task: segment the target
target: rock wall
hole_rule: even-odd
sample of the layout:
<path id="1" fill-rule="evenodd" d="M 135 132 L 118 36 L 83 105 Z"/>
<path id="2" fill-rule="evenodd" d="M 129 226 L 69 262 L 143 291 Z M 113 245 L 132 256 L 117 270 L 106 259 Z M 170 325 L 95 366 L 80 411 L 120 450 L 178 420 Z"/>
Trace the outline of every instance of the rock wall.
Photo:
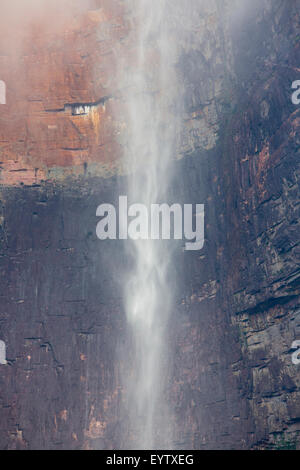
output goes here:
<path id="1" fill-rule="evenodd" d="M 291 343 L 300 338 L 299 299 L 299 140 L 297 136 L 300 109 L 291 103 L 291 83 L 299 78 L 299 1 L 190 1 L 188 7 L 178 0 L 171 2 L 174 31 L 180 31 L 181 46 L 177 69 L 182 82 L 183 122 L 178 158 L 174 165 L 174 188 L 169 200 L 206 204 L 206 242 L 202 252 L 175 251 L 174 270 L 178 280 L 168 346 L 173 356 L 168 392 L 174 410 L 175 448 L 299 448 L 299 367 L 291 362 Z M 128 33 L 133 23 L 125 2 L 97 0 L 83 4 L 63 1 L 47 13 L 57 19 L 59 5 L 64 5 L 60 21 L 47 21 L 38 14 L 17 31 L 6 26 L 8 17 L 16 26 L 21 19 L 11 18 L 8 10 L 1 16 L 0 77 L 7 85 L 7 105 L 1 105 L 0 138 L 1 143 L 0 310 L 0 338 L 7 343 L 8 366 L 0 366 L 0 448 L 7 449 L 121 448 L 124 433 L 129 432 L 119 415 L 122 396 L 119 375 L 124 363 L 119 359 L 125 332 L 120 285 L 117 281 L 126 271 L 126 259 L 121 242 L 99 242 L 95 235 L 97 205 L 116 201 L 124 184 L 121 156 L 124 132 L 122 91 L 118 86 L 116 60 L 122 55 L 125 67 L 134 67 L 134 43 Z"/>
<path id="2" fill-rule="evenodd" d="M 299 367 L 291 362 L 291 344 L 299 338 L 300 315 L 299 304 L 299 140 L 297 136 L 299 125 L 299 108 L 291 103 L 291 85 L 299 74 L 299 39 L 296 32 L 299 27 L 300 2 L 282 3 L 275 5 L 271 3 L 255 22 L 250 20 L 247 31 L 237 30 L 239 45 L 235 52 L 235 68 L 238 78 L 242 73 L 241 89 L 242 99 L 237 113 L 232 118 L 227 135 L 225 147 L 228 153 L 231 176 L 226 175 L 227 183 L 224 188 L 228 213 L 232 214 L 231 222 L 232 226 L 229 257 L 232 261 L 226 275 L 227 296 L 232 324 L 237 326 L 242 343 L 242 359 L 231 366 L 251 410 L 254 425 L 251 440 L 256 447 L 294 448 L 299 445 Z M 247 37 L 254 37 L 251 53 L 249 47 Z M 244 64 L 248 54 L 248 67 Z"/>

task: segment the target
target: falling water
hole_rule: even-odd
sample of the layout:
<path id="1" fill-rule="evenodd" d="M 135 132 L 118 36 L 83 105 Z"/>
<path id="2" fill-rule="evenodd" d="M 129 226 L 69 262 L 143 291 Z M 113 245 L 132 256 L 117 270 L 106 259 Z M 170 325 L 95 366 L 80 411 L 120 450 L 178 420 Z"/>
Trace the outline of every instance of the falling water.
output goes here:
<path id="1" fill-rule="evenodd" d="M 174 108 L 177 87 L 174 68 L 176 52 L 174 38 L 171 40 L 167 0 L 129 0 L 135 18 L 134 25 L 135 42 L 132 72 L 128 72 L 125 99 L 127 111 L 127 137 L 125 161 L 130 175 L 128 179 L 128 202 L 141 203 L 148 207 L 153 203 L 162 203 L 166 201 L 171 175 L 171 161 L 174 155 L 174 147 L 177 125 Z M 128 390 L 127 411 L 129 418 L 129 430 L 123 446 L 148 449 L 165 446 L 171 448 L 172 435 L 166 390 L 167 384 L 165 379 L 168 368 L 168 351 L 166 334 L 171 307 L 170 245 L 166 242 L 150 240 L 131 240 L 128 244 L 134 267 L 128 272 L 124 285 L 125 289 L 125 304 L 130 342 L 131 367 L 124 378 L 124 387 Z"/>

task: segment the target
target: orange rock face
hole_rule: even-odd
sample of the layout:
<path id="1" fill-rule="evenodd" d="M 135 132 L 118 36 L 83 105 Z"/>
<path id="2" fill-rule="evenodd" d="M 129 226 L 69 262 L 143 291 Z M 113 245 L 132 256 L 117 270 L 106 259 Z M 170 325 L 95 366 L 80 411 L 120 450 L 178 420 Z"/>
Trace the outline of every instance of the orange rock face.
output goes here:
<path id="1" fill-rule="evenodd" d="M 117 58 L 114 48 L 126 34 L 122 2 L 102 0 L 85 2 L 62 0 L 49 3 L 30 0 L 26 9 L 21 7 L 19 1 L 8 2 L 0 19 L 0 79 L 6 83 L 6 104 L 0 104 L 0 185 L 35 184 L 47 179 L 62 179 L 71 174 L 79 175 L 88 173 L 106 175 L 115 170 L 119 151 L 117 137 L 118 129 L 113 117 L 117 107 L 115 96 L 117 92 L 116 70 Z M 11 2 L 16 9 L 10 7 Z"/>

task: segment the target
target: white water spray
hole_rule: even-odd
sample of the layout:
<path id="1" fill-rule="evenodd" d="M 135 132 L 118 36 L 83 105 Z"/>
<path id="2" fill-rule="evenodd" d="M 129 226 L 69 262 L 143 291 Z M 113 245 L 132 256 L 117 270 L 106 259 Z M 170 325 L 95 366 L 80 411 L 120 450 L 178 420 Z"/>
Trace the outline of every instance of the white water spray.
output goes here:
<path id="1" fill-rule="evenodd" d="M 174 63 L 176 56 L 175 42 L 169 31 L 168 0 L 130 0 L 137 23 L 133 72 L 127 75 L 125 99 L 127 106 L 127 137 L 125 161 L 130 175 L 128 179 L 128 201 L 145 204 L 148 208 L 152 203 L 165 202 L 170 180 L 171 168 L 170 163 L 175 151 L 174 146 L 177 126 L 174 109 L 177 94 Z M 130 340 L 131 369 L 123 379 L 125 388 L 128 392 L 127 408 L 126 413 L 129 418 L 128 434 L 125 438 L 124 446 L 145 449 L 171 447 L 172 433 L 168 411 L 165 379 L 168 366 L 168 349 L 166 345 L 166 334 L 171 306 L 170 246 L 165 242 L 148 239 L 128 242 L 133 264 L 125 281 L 125 307 L 128 323 L 128 333 Z"/>

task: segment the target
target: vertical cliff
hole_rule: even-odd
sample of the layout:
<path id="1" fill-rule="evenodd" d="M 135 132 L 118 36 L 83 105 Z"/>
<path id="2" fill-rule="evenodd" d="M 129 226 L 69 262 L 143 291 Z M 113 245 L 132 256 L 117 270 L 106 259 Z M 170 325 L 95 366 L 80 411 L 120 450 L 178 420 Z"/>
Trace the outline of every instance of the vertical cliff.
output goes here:
<path id="1" fill-rule="evenodd" d="M 174 270 L 177 280 L 168 345 L 174 359 L 168 378 L 177 448 L 299 448 L 299 367 L 291 362 L 291 343 L 300 338 L 299 297 L 299 108 L 291 103 L 291 83 L 299 78 L 299 1 L 189 1 L 188 6 L 177 0 L 170 3 L 173 29 L 181 35 L 177 66 L 182 92 L 182 125 L 170 201 L 206 204 L 206 242 L 202 252 L 174 252 Z M 95 235 L 97 206 L 103 202 L 114 203 L 127 185 L 120 157 L 127 125 L 122 118 L 124 102 L 117 78 L 117 62 L 122 57 L 125 71 L 134 66 L 134 43 L 128 33 L 132 27 L 131 14 L 123 1 L 92 0 L 83 4 L 64 0 L 45 15 L 30 16 L 24 27 L 7 11 L 1 16 L 0 77 L 7 85 L 7 105 L 0 105 L 1 176 L 0 253 L 0 338 L 6 342 L 9 365 L 0 367 L 0 448 L 50 448 L 118 448 L 127 429 L 119 414 L 123 395 L 119 374 L 125 364 L 116 359 L 124 341 L 125 322 L 120 286 L 115 280 L 127 270 L 124 246 L 113 241 L 100 242 Z M 64 16 L 57 11 L 63 3 Z"/>

